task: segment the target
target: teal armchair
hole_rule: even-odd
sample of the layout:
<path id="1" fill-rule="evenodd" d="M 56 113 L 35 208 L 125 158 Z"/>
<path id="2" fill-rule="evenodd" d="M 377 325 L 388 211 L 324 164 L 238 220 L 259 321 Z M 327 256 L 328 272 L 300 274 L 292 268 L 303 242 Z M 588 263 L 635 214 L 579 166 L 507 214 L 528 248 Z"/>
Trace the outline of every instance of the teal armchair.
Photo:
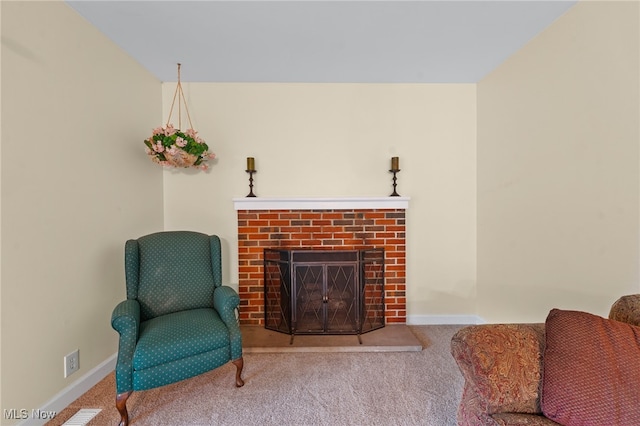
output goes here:
<path id="1" fill-rule="evenodd" d="M 235 386 L 243 386 L 242 373 L 243 366 L 242 339 L 236 314 L 240 299 L 235 290 L 222 284 L 220 239 L 216 236 L 187 231 L 168 231 L 151 234 L 125 243 L 126 300 L 118 304 L 113 311 L 111 325 L 120 335 L 116 370 L 116 406 L 121 416 L 120 426 L 128 425 L 127 399 L 133 391 L 147 390 L 187 379 L 217 368 L 232 360 L 236 367 Z"/>

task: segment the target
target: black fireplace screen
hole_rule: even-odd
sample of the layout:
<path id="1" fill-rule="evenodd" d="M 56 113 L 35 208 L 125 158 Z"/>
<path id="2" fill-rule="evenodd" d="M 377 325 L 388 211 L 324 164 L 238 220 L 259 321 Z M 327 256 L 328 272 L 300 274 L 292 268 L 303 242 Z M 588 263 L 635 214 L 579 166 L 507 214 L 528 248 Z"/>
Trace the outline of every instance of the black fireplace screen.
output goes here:
<path id="1" fill-rule="evenodd" d="M 264 249 L 264 278 L 265 328 L 291 334 L 362 334 L 385 326 L 384 283 L 384 248 L 358 250 L 333 250 L 329 251 Z"/>

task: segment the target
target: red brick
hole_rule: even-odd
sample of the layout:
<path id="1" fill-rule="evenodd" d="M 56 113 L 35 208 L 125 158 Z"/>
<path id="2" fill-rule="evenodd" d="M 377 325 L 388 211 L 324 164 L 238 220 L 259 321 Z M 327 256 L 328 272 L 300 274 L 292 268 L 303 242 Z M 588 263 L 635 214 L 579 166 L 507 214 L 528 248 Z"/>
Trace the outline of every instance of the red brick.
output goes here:
<path id="1" fill-rule="evenodd" d="M 281 219 L 298 220 L 301 218 L 301 214 L 300 213 L 288 212 L 282 212 L 284 213 L 280 213 L 279 218 Z"/>
<path id="2" fill-rule="evenodd" d="M 290 223 L 290 221 L 288 220 L 276 219 L 273 219 L 269 220 L 269 225 L 272 226 L 283 227 L 287 227 Z"/>
<path id="3" fill-rule="evenodd" d="M 319 216 L 323 219 L 330 219 L 334 220 L 337 219 L 341 219 L 343 218 L 343 214 L 339 212 L 322 212 Z"/>
<path id="4" fill-rule="evenodd" d="M 260 212 L 258 215 L 259 218 L 265 220 L 279 219 L 279 214 L 271 212 Z"/>

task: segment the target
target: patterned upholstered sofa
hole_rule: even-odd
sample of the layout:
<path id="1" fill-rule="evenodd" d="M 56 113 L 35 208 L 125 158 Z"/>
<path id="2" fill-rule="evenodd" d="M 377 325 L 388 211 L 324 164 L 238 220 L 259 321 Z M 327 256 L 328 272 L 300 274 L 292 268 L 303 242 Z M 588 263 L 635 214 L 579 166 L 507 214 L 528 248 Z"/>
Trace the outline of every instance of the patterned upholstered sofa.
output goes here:
<path id="1" fill-rule="evenodd" d="M 452 337 L 451 352 L 459 367 L 465 381 L 458 413 L 458 424 L 468 426 L 498 425 L 503 426 L 538 426 L 586 424 L 615 425 L 640 425 L 640 294 L 621 297 L 612 305 L 608 319 L 581 312 L 552 310 L 544 324 L 489 324 L 464 327 Z M 594 403 L 592 398 L 602 397 L 603 403 Z M 582 424 L 581 416 L 590 420 Z M 606 412 L 593 412 L 602 409 Z M 571 346 L 575 352 L 570 354 Z"/>

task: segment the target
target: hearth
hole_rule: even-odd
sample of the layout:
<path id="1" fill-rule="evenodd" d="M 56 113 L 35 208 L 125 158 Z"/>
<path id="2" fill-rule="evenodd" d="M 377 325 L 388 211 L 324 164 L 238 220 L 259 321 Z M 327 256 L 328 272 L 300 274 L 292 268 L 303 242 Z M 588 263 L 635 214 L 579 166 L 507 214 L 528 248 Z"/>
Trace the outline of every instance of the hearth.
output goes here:
<path id="1" fill-rule="evenodd" d="M 384 249 L 380 248 L 355 250 L 324 250 L 304 249 L 298 250 L 264 249 L 264 278 L 265 328 L 290 334 L 292 343 L 295 334 L 356 334 L 361 344 L 360 335 L 385 326 L 384 277 Z"/>

